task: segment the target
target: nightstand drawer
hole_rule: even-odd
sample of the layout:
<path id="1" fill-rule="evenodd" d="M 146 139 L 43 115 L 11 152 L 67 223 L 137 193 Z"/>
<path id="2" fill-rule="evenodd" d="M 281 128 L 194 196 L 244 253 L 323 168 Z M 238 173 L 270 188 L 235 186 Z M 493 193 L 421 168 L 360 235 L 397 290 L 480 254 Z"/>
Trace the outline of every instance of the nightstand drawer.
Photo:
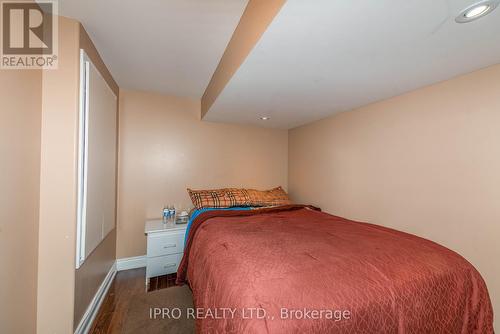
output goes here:
<path id="1" fill-rule="evenodd" d="M 147 278 L 159 276 L 173 273 L 177 272 L 178 267 L 183 256 L 183 253 L 177 254 L 147 258 L 147 269 L 146 276 Z"/>
<path id="2" fill-rule="evenodd" d="M 171 233 L 152 234 L 148 235 L 147 252 L 147 256 L 150 257 L 181 253 L 184 251 L 184 230 L 179 232 Z"/>

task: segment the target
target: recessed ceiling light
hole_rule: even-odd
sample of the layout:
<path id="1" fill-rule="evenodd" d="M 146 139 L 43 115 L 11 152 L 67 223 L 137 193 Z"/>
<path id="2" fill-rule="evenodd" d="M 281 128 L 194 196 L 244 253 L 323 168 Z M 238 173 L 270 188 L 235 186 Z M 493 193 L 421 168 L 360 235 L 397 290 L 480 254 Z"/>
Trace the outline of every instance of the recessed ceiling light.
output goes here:
<path id="1" fill-rule="evenodd" d="M 482 6 L 475 7 L 465 13 L 465 17 L 467 18 L 471 18 L 484 14 L 490 7 L 487 5 L 480 5 Z"/>
<path id="2" fill-rule="evenodd" d="M 461 12 L 459 16 L 455 20 L 456 22 L 461 23 L 465 23 L 473 21 L 482 17 L 490 13 L 498 6 L 499 0 L 484 0 L 486 1 L 481 1 L 467 8 Z"/>
<path id="3" fill-rule="evenodd" d="M 263 116 L 259 118 L 262 120 L 270 120 L 270 117 L 266 116 Z"/>

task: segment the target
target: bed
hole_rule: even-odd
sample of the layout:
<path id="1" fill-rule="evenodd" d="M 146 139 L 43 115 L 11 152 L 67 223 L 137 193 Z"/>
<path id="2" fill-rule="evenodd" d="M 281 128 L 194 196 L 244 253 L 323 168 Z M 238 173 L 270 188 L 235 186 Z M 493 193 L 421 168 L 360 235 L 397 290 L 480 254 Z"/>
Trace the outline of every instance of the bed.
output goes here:
<path id="1" fill-rule="evenodd" d="M 184 255 L 177 274 L 177 284 L 189 283 L 192 290 L 196 314 L 196 333 L 493 333 L 493 312 L 486 285 L 477 270 L 463 258 L 452 251 L 433 242 L 412 235 L 376 225 L 352 221 L 324 213 L 315 207 L 300 205 L 287 205 L 278 207 L 249 210 L 212 210 L 199 214 L 190 226 Z"/>

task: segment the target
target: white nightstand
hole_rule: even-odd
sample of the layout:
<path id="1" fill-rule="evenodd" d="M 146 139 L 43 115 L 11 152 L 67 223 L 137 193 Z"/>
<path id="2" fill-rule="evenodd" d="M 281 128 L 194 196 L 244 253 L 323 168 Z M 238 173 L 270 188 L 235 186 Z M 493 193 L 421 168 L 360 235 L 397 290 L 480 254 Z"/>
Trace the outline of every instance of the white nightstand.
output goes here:
<path id="1" fill-rule="evenodd" d="M 185 235 L 187 224 L 177 225 L 171 221 L 165 225 L 161 219 L 155 220 L 147 220 L 145 226 L 145 233 L 147 236 L 147 256 L 146 279 L 146 284 L 149 284 L 149 278 L 177 272 L 178 267 L 183 256 Z"/>

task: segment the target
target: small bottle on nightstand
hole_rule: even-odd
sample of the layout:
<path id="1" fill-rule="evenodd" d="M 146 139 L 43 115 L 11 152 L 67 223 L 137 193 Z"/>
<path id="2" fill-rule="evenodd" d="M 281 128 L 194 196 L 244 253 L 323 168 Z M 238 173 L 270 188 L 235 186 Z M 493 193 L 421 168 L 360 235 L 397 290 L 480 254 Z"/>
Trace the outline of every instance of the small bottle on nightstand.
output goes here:
<path id="1" fill-rule="evenodd" d="M 163 223 L 166 224 L 167 224 L 170 217 L 170 211 L 168 207 L 169 206 L 164 206 L 163 210 L 162 219 Z"/>
<path id="2" fill-rule="evenodd" d="M 169 216 L 170 220 L 174 223 L 175 222 L 176 212 L 175 206 L 171 205 L 173 206 L 170 206 L 169 211 Z"/>

